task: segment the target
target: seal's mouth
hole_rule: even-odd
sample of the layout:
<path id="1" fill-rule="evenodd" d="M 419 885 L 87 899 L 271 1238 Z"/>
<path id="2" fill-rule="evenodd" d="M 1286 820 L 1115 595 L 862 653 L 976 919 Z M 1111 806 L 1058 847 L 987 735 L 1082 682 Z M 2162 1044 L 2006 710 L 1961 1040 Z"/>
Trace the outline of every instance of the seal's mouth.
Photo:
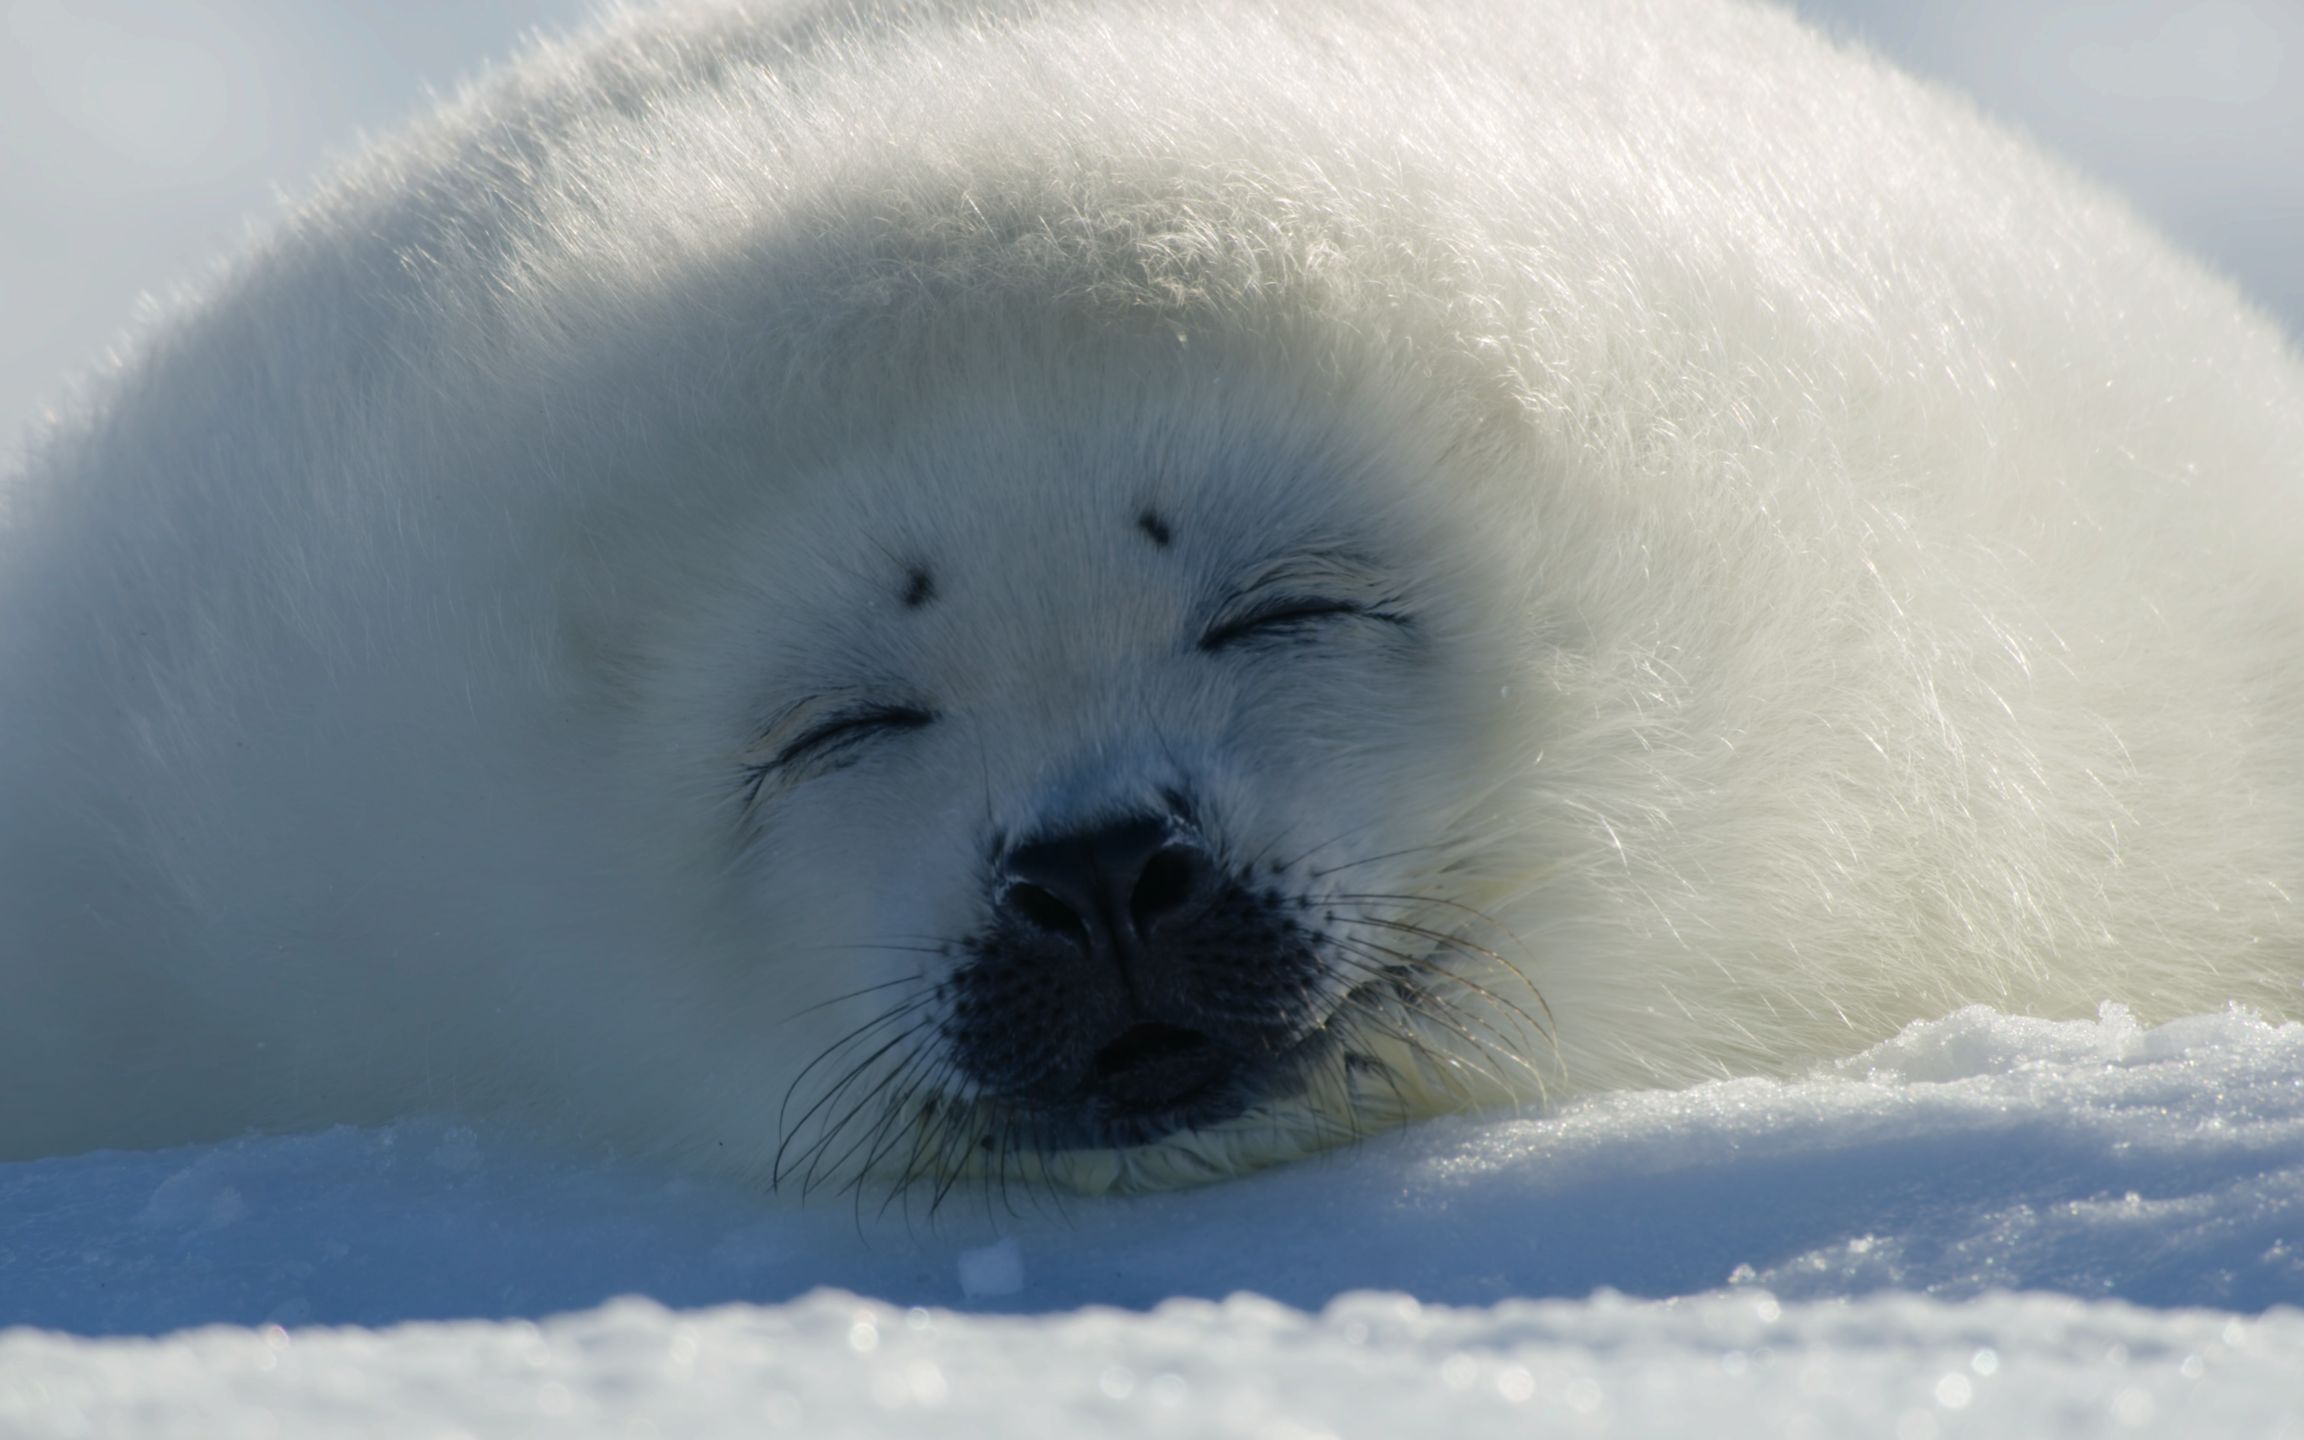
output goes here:
<path id="1" fill-rule="evenodd" d="M 1447 988 L 1449 975 L 1424 956 L 1362 971 L 1334 1003 L 1300 1013 L 1294 1025 L 1236 1037 L 1194 1015 L 1139 1016 L 1081 1058 L 1088 1084 L 1057 1095 L 956 1094 L 930 1085 L 950 1068 L 948 1056 L 903 1059 L 876 1081 L 859 1065 L 794 1122 L 770 1180 L 807 1191 L 844 1170 L 849 1185 L 886 1184 L 891 1198 L 925 1185 L 931 1210 L 965 1180 L 997 1190 L 1044 1184 L 1081 1195 L 1154 1191 L 1209 1183 L 1330 1150 L 1430 1115 L 1517 1101 L 1500 1013 L 1484 1016 Z"/>
<path id="2" fill-rule="evenodd" d="M 1061 1087 L 1013 1090 L 937 1088 L 954 1070 L 949 1053 L 901 1060 L 878 1087 L 852 1077 L 794 1127 L 801 1135 L 777 1175 L 811 1187 L 822 1174 L 853 1162 L 852 1184 L 882 1179 L 898 1194 L 915 1182 L 932 1183 L 933 1205 L 964 1179 L 1000 1188 L 1046 1183 L 1076 1193 L 1140 1192 L 1207 1183 L 1336 1148 L 1426 1116 L 1518 1101 L 1519 1050 L 1543 1034 L 1534 1017 L 1440 963 L 1447 944 L 1358 968 L 1351 986 L 1321 1005 L 1297 989 L 1293 1019 L 1265 1013 L 1259 1026 L 1236 1025 L 1224 1005 L 1177 1006 L 1165 1014 L 1137 1014 L 1081 1054 Z M 857 1103 L 843 1105 L 844 1087 L 867 1091 Z"/>
<path id="3" fill-rule="evenodd" d="M 1033 1148 L 1045 1153 L 1141 1147 L 1225 1125 L 1248 1114 L 1314 1105 L 1324 1070 L 1334 1070 L 1339 1048 L 1348 1052 L 1353 1013 L 1382 995 L 1397 996 L 1408 982 L 1404 968 L 1362 982 L 1321 1015 L 1305 1018 L 1293 1039 L 1259 1045 L 1226 1040 L 1189 1024 L 1163 1020 L 1139 1021 L 1109 1042 L 1091 1059 L 1085 1093 L 1065 1103 L 1042 1106 L 1027 1131 Z"/>
<path id="4" fill-rule="evenodd" d="M 1098 1053 L 1095 1064 L 1113 1071 L 1116 1097 L 1141 1082 L 1144 1095 L 1164 1098 L 1134 1111 L 1115 1103 L 1041 1110 L 1024 1123 L 998 1126 L 995 1144 L 967 1154 L 964 1169 L 999 1182 L 1038 1180 L 1087 1194 L 1152 1191 L 1208 1183 L 1316 1154 L 1430 1115 L 1511 1101 L 1498 1061 L 1466 1052 L 1460 1025 L 1432 1021 L 1445 1005 L 1422 985 L 1429 972 L 1404 963 L 1366 979 L 1293 1043 L 1257 1056 L 1250 1071 L 1228 1068 L 1222 1043 L 1186 1025 L 1148 1021 L 1129 1028 Z"/>
<path id="5" fill-rule="evenodd" d="M 1143 1022 L 1132 1027 L 1102 1049 L 1090 1063 L 1095 1087 L 1115 1115 L 1140 1117 L 1166 1112 L 1190 1113 L 1217 1096 L 1234 1070 L 1234 1060 L 1209 1036 L 1200 1030 L 1163 1022 Z"/>

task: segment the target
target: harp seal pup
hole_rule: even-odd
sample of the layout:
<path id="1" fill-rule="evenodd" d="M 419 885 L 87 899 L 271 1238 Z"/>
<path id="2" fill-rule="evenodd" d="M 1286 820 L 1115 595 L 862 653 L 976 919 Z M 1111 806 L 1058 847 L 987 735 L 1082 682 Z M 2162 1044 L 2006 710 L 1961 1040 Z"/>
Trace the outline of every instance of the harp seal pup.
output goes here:
<path id="1" fill-rule="evenodd" d="M 2070 1015 L 2115 998 L 2156 1016 L 2242 1002 L 2294 1014 L 2304 961 L 2304 374 L 2271 325 L 2104 196 L 1945 96 L 1749 3 L 1610 0 L 864 0 L 688 6 L 626 15 L 530 54 L 360 160 L 161 320 L 40 435 L 6 491 L 0 577 L 0 1153 L 21 1156 L 448 1109 L 501 1115 L 781 1186 L 969 1179 L 1137 1188 L 1235 1173 L 1446 1108 L 1803 1067 L 1967 1002 Z"/>

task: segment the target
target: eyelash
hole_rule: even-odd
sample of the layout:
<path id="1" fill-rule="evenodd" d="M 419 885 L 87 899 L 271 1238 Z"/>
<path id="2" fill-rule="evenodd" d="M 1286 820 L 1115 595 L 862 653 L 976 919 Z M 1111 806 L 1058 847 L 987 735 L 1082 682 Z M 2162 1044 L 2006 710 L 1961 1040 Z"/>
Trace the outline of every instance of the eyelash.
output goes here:
<path id="1" fill-rule="evenodd" d="M 1219 651 L 1243 640 L 1264 636 L 1277 636 L 1327 620 L 1342 617 L 1365 617 L 1397 624 L 1406 623 L 1398 616 L 1388 612 L 1372 610 L 1348 601 L 1302 598 L 1277 601 L 1262 610 L 1214 626 L 1200 638 L 1197 648 L 1203 652 Z"/>
<path id="2" fill-rule="evenodd" d="M 747 767 L 748 793 L 754 797 L 769 777 L 798 766 L 824 763 L 880 734 L 921 729 L 939 717 L 932 711 L 912 706 L 873 706 L 845 712 L 822 722 L 778 749 L 773 756 Z"/>
<path id="3" fill-rule="evenodd" d="M 921 729 L 937 720 L 937 713 L 918 706 L 869 706 L 837 714 L 783 745 L 771 756 L 746 767 L 747 795 L 754 798 L 770 777 L 800 766 L 824 764 L 879 735 Z M 1265 608 L 1212 627 L 1198 640 L 1198 650 L 1213 653 L 1257 637 L 1278 638 L 1335 618 L 1358 617 L 1406 626 L 1405 617 L 1342 600 L 1302 597 L 1274 601 Z"/>
<path id="4" fill-rule="evenodd" d="M 773 763 L 781 767 L 803 759 L 820 758 L 881 732 L 913 730 L 926 726 L 937 717 L 931 712 L 914 706 L 877 706 L 834 717 L 795 739 L 778 752 Z"/>

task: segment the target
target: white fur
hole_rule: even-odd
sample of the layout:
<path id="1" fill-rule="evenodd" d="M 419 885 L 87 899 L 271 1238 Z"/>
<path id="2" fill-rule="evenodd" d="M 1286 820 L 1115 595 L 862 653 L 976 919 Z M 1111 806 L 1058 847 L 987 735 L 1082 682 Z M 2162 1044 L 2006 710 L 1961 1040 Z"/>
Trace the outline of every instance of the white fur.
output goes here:
<path id="1" fill-rule="evenodd" d="M 21 1155 L 448 1108 L 498 1111 L 761 1178 L 789 1133 L 816 1175 L 971 1165 L 854 1107 L 875 1078 L 966 1092 L 913 1030 L 842 1098 L 820 1054 L 947 963 L 914 947 L 970 924 L 983 829 L 1100 814 L 1188 773 L 1236 855 L 1297 851 L 1306 894 L 1414 893 L 1462 989 L 1376 1088 L 1333 1088 L 1153 1156 L 1074 1157 L 1074 1183 L 1155 1183 L 1249 1166 L 1440 1105 L 1796 1067 L 1967 1001 L 2065 1015 L 2117 998 L 2157 1015 L 2244 1001 L 2295 1014 L 2304 950 L 2304 372 L 2260 317 L 2099 194 L 1946 98 L 1761 8 L 1701 0 L 952 0 L 947 3 L 713 5 L 620 16 L 573 44 L 543 47 L 352 169 L 146 337 L 0 497 L 0 1155 Z M 1365 635 L 1250 665 L 1188 653 L 1209 596 L 1283 542 L 1375 551 L 1405 581 L 1425 642 L 1412 654 Z M 742 771 L 780 707 L 849 685 L 914 687 L 944 718 L 842 770 L 742 803 Z M 1158 552 L 1128 522 L 1147 504 L 1175 517 L 1175 550 Z M 915 613 L 892 598 L 917 558 L 938 592 Z"/>

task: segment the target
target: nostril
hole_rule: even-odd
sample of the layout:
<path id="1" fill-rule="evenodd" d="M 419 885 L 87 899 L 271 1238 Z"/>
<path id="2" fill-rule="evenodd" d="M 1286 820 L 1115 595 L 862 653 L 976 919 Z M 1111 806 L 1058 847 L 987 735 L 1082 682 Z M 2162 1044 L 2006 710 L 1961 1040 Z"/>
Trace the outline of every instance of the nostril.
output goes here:
<path id="1" fill-rule="evenodd" d="M 1193 897 L 1199 886 L 1200 868 L 1196 855 L 1185 847 L 1171 846 L 1157 851 L 1145 861 L 1130 897 L 1130 917 L 1139 934 L 1148 934 L 1160 920 L 1183 908 Z"/>
<path id="2" fill-rule="evenodd" d="M 1131 965 L 1152 939 L 1155 931 L 1201 899 L 1208 886 L 1211 859 L 1190 834 L 1164 817 L 1134 817 L 1090 830 L 1036 839 L 1008 855 L 999 906 L 1012 922 L 1078 946 L 1085 955 Z"/>
<path id="3" fill-rule="evenodd" d="M 1008 904 L 1038 929 L 1064 937 L 1084 946 L 1090 941 L 1088 926 L 1082 916 L 1071 906 L 1047 890 L 1025 881 L 1010 884 L 1007 894 Z"/>

